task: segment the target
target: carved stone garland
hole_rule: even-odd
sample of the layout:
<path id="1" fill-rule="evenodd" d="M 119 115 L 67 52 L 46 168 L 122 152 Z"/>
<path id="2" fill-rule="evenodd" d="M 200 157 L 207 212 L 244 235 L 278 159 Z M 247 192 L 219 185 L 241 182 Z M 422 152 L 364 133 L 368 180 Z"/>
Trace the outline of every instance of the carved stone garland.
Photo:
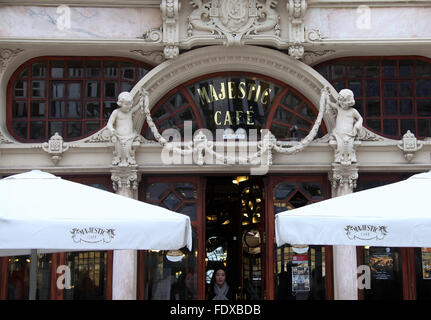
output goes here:
<path id="1" fill-rule="evenodd" d="M 243 164 L 251 164 L 256 160 L 267 154 L 267 165 L 272 165 L 272 151 L 289 155 L 295 154 L 303 150 L 312 142 L 318 131 L 322 121 L 324 112 L 326 107 L 325 104 L 321 103 L 318 115 L 314 124 L 308 135 L 294 146 L 286 147 L 280 142 L 276 138 L 268 129 L 263 135 L 262 140 L 257 142 L 257 147 L 258 151 L 253 154 L 245 156 L 230 156 L 220 153 L 215 150 L 215 143 L 209 140 L 201 130 L 190 142 L 183 142 L 181 148 L 167 141 L 159 132 L 151 116 L 149 105 L 144 105 L 144 113 L 149 127 L 158 143 L 169 150 L 183 156 L 197 154 L 197 163 L 200 167 L 205 164 L 205 154 L 213 156 L 220 162 L 226 164 L 232 164 L 236 163 Z"/>

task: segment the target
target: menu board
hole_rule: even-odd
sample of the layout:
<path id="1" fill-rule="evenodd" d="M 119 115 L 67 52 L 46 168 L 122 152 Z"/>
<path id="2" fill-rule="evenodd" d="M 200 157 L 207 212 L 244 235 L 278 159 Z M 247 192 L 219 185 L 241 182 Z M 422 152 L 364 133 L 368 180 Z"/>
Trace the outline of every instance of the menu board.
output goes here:
<path id="1" fill-rule="evenodd" d="M 369 263 L 371 271 L 372 277 L 377 280 L 393 280 L 393 275 L 394 263 L 390 248 L 374 248 L 370 250 Z"/>
<path id="2" fill-rule="evenodd" d="M 431 248 L 421 248 L 422 256 L 422 269 L 423 279 L 426 280 L 431 280 Z"/>
<path id="3" fill-rule="evenodd" d="M 308 262 L 308 255 L 294 255 L 292 261 L 292 292 L 299 292 L 310 291 L 310 276 Z"/>

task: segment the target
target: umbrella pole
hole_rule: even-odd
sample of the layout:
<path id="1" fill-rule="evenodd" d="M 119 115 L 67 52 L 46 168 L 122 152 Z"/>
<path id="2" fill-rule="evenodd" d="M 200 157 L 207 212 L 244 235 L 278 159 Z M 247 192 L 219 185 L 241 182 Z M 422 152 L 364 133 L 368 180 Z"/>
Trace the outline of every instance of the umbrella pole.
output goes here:
<path id="1" fill-rule="evenodd" d="M 30 259 L 30 269 L 29 290 L 29 300 L 36 300 L 37 284 L 37 258 L 38 260 L 37 254 L 37 250 L 33 249 L 31 250 Z"/>

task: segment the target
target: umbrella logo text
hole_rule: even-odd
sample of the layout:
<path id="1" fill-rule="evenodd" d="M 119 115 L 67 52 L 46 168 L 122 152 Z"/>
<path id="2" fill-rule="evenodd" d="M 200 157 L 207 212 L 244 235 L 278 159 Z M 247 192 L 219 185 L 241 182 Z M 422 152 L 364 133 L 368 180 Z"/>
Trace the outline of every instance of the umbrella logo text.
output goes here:
<path id="1" fill-rule="evenodd" d="M 83 242 L 88 243 L 100 243 L 98 242 L 109 243 L 115 236 L 115 229 L 106 229 L 95 227 L 91 227 L 87 228 L 78 229 L 80 228 L 74 228 L 70 231 L 72 239 L 75 243 L 79 243 Z"/>
<path id="2" fill-rule="evenodd" d="M 363 225 L 354 226 L 348 225 L 344 229 L 348 238 L 351 240 L 357 240 L 355 239 L 364 240 L 382 240 L 388 233 L 387 228 L 389 227 L 385 226 Z"/>

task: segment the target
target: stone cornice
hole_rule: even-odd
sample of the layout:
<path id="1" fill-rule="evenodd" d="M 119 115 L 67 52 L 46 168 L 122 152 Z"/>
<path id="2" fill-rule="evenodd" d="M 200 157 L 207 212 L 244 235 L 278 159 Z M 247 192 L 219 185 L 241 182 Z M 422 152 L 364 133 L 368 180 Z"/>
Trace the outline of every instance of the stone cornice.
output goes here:
<path id="1" fill-rule="evenodd" d="M 114 0 L 40 0 L 36 1 L 26 0 L 0 0 L 0 6 L 54 6 L 66 5 L 70 6 L 81 7 L 116 7 L 121 8 L 128 7 L 132 7 L 159 8 L 161 1 L 157 0 L 120 0 L 122 1 Z"/>

